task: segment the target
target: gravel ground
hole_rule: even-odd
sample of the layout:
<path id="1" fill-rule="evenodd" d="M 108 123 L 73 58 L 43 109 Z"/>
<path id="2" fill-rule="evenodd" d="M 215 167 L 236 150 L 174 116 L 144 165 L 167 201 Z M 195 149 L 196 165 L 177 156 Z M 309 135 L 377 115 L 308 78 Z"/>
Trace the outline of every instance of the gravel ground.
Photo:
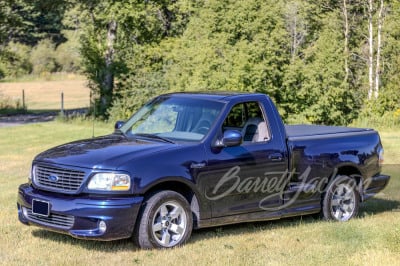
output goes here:
<path id="1" fill-rule="evenodd" d="M 47 113 L 35 114 L 31 114 L 9 115 L 0 115 L 0 128 L 3 127 L 16 126 L 31 123 L 47 122 L 52 121 L 56 118 L 59 113 L 57 112 L 49 112 Z M 69 116 L 72 115 L 80 115 L 85 114 L 87 113 L 87 109 L 77 109 L 73 110 L 69 110 L 64 113 Z"/>
<path id="2" fill-rule="evenodd" d="M 12 115 L 8 116 L 4 115 L 5 116 L 0 116 L 0 128 L 2 127 L 15 126 L 24 124 L 33 123 L 44 122 L 53 121 L 57 115 L 56 113 L 46 113 L 42 114 L 30 114 Z"/>

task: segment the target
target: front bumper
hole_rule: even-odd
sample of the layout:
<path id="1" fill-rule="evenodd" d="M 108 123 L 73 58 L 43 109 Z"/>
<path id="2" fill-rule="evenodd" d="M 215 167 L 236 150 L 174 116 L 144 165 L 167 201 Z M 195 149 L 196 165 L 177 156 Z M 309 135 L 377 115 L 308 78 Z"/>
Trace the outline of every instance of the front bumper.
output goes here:
<path id="1" fill-rule="evenodd" d="M 365 200 L 371 198 L 385 188 L 389 182 L 390 178 L 391 177 L 387 175 L 383 175 L 379 174 L 372 177 L 368 179 L 364 182 L 364 188 L 362 198 L 362 200 Z"/>
<path id="2" fill-rule="evenodd" d="M 144 197 L 98 196 L 93 196 L 65 195 L 37 190 L 28 184 L 24 184 L 19 187 L 17 204 L 19 221 L 27 225 L 35 225 L 49 230 L 71 235 L 76 238 L 99 240 L 111 240 L 128 238 L 132 235 L 134 228 L 136 219 Z M 48 202 L 50 207 L 50 216 L 43 216 L 32 213 L 32 200 Z M 104 222 L 106 226 L 104 229 Z"/>

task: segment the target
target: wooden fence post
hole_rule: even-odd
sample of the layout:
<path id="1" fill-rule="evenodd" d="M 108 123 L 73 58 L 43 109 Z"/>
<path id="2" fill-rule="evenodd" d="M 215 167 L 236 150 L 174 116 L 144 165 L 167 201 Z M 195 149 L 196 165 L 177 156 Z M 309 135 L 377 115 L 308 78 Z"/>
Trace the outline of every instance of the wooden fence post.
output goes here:
<path id="1" fill-rule="evenodd" d="M 61 109 L 60 114 L 63 118 L 64 114 L 64 94 L 65 93 L 61 92 Z"/>
<path id="2" fill-rule="evenodd" d="M 25 92 L 23 88 L 22 93 L 22 106 L 23 110 L 26 110 L 25 97 Z"/>

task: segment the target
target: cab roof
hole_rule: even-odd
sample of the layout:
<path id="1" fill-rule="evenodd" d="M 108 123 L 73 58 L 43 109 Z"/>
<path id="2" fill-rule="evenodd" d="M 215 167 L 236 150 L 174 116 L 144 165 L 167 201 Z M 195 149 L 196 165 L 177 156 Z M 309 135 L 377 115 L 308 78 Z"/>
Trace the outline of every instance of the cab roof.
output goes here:
<path id="1" fill-rule="evenodd" d="M 230 91 L 232 92 L 222 91 L 206 91 L 202 92 L 200 91 L 198 92 L 182 92 L 170 93 L 161 95 L 159 96 L 164 96 L 168 97 L 169 96 L 187 98 L 193 98 L 209 100 L 220 101 L 228 102 L 229 101 L 240 98 L 249 98 L 266 97 L 266 95 L 261 93 L 238 92 Z"/>

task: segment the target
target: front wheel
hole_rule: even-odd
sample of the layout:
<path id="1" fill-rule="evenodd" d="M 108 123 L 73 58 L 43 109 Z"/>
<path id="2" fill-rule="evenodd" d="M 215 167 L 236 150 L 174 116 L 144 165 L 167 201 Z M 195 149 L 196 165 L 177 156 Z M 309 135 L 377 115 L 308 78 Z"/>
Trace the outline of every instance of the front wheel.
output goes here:
<path id="1" fill-rule="evenodd" d="M 329 184 L 325 194 L 323 198 L 322 205 L 322 214 L 325 219 L 330 220 L 343 221 L 347 221 L 357 215 L 359 207 L 360 198 L 355 180 L 347 176 L 338 176 Z"/>
<path id="2" fill-rule="evenodd" d="M 154 194 L 147 199 L 143 208 L 139 222 L 136 227 L 134 238 L 136 243 L 139 247 L 147 249 L 156 248 L 171 248 L 185 243 L 190 237 L 193 225 L 193 221 L 190 207 L 186 199 L 180 194 L 173 191 L 162 191 Z"/>

